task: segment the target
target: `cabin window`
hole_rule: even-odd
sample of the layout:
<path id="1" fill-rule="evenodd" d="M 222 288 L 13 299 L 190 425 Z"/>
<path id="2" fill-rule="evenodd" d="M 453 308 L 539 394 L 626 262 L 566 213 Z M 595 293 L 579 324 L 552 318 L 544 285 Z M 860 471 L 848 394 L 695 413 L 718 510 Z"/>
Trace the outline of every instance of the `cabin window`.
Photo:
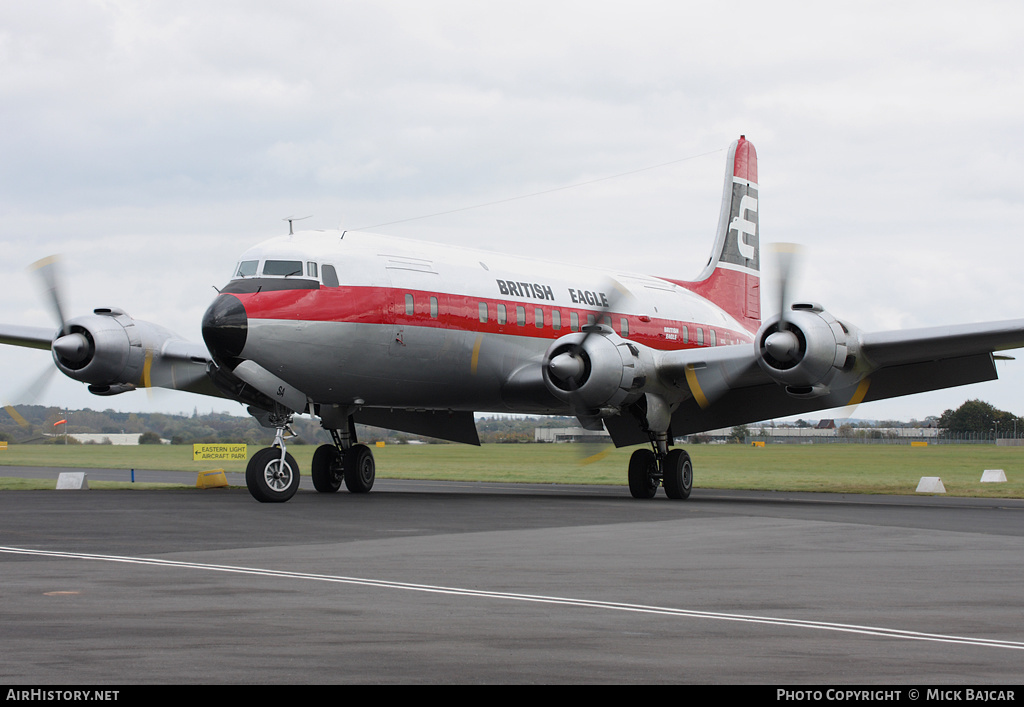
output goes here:
<path id="1" fill-rule="evenodd" d="M 431 318 L 438 318 L 438 298 L 435 296 L 430 296 L 430 314 Z"/>
<path id="2" fill-rule="evenodd" d="M 542 308 L 535 308 L 535 324 L 536 328 L 543 328 L 544 324 L 544 313 Z"/>
<path id="3" fill-rule="evenodd" d="M 322 268 L 323 284 L 329 287 L 339 287 L 339 282 L 336 271 L 333 265 L 325 264 Z"/>
<path id="4" fill-rule="evenodd" d="M 587 326 L 592 326 L 595 324 L 596 318 L 595 320 L 595 315 L 591 314 L 587 314 Z"/>
<path id="5" fill-rule="evenodd" d="M 555 330 L 560 330 L 561 326 L 561 319 L 560 310 L 552 310 L 552 328 Z"/>
<path id="6" fill-rule="evenodd" d="M 601 317 L 601 324 L 606 325 L 610 327 L 612 326 L 612 317 L 608 315 L 606 315 Z"/>
<path id="7" fill-rule="evenodd" d="M 243 261 L 239 263 L 236 273 L 236 277 L 252 277 L 256 275 L 258 263 L 257 259 L 248 261 Z"/>
<path id="8" fill-rule="evenodd" d="M 488 310 L 486 302 L 480 302 L 478 306 L 479 314 L 479 321 L 482 323 L 487 323 L 488 319 Z"/>
<path id="9" fill-rule="evenodd" d="M 307 276 L 314 279 L 318 279 L 318 267 L 316 262 L 307 262 L 306 267 L 306 272 Z"/>
<path id="10" fill-rule="evenodd" d="M 269 260 L 264 263 L 263 270 L 263 275 L 268 276 L 281 276 L 285 277 L 298 276 L 302 276 L 303 272 L 303 266 L 302 261 L 280 260 Z"/>
<path id="11" fill-rule="evenodd" d="M 570 314 L 570 325 L 571 331 L 575 332 L 579 330 L 579 316 L 577 312 L 573 311 Z"/>
<path id="12" fill-rule="evenodd" d="M 709 332 L 709 345 L 713 347 L 717 345 L 716 342 L 716 335 L 715 330 L 711 329 Z"/>
<path id="13" fill-rule="evenodd" d="M 412 294 L 405 294 L 405 311 L 406 315 L 411 316 L 414 314 L 414 300 Z"/>
<path id="14" fill-rule="evenodd" d="M 623 338 L 629 337 L 629 330 L 628 319 L 624 317 L 620 318 L 620 333 Z"/>
<path id="15" fill-rule="evenodd" d="M 517 326 L 525 326 L 526 321 L 525 308 L 524 306 L 517 306 L 516 310 L 517 318 Z"/>
<path id="16" fill-rule="evenodd" d="M 499 325 L 507 324 L 507 308 L 505 304 L 497 304 L 497 320 Z"/>
<path id="17" fill-rule="evenodd" d="M 698 327 L 696 330 L 697 346 L 704 346 L 704 331 L 702 327 Z"/>
<path id="18" fill-rule="evenodd" d="M 688 328 L 685 324 L 682 328 L 682 335 L 683 333 L 682 340 L 684 344 L 685 344 L 689 342 L 689 337 Z"/>

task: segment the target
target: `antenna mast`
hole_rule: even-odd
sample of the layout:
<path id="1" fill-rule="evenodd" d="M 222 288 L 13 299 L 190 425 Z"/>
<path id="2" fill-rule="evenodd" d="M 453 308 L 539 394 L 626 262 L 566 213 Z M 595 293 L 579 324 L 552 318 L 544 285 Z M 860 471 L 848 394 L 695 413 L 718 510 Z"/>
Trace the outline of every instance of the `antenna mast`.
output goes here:
<path id="1" fill-rule="evenodd" d="M 293 217 L 288 217 L 282 220 L 289 222 L 289 235 L 294 235 L 293 228 L 293 221 L 299 221 L 311 218 L 312 214 L 308 216 L 299 218 Z"/>

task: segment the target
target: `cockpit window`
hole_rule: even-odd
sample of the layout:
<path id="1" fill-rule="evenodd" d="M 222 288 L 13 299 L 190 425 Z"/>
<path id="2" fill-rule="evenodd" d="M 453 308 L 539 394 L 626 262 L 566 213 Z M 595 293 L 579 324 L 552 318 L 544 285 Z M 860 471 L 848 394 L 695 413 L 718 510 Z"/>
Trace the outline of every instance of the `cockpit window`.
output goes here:
<path id="1" fill-rule="evenodd" d="M 238 266 L 235 276 L 238 277 L 254 277 L 257 271 L 258 261 L 256 260 L 250 260 L 248 261 L 241 261 Z"/>
<path id="2" fill-rule="evenodd" d="M 282 276 L 286 277 L 293 276 L 303 276 L 303 264 L 301 261 L 279 260 L 268 260 L 264 262 L 263 271 L 263 276 Z"/>

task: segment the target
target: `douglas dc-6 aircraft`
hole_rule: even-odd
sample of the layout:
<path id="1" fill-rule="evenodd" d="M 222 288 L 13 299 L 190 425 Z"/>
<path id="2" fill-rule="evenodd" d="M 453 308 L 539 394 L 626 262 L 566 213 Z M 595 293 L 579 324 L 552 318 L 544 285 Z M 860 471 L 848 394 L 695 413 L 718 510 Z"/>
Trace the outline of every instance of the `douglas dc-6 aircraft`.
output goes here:
<path id="1" fill-rule="evenodd" d="M 316 491 L 367 493 L 375 481 L 375 463 L 370 449 L 356 441 L 356 422 L 464 443 L 479 444 L 473 412 L 573 415 L 588 429 L 606 429 L 616 446 L 649 445 L 634 452 L 628 464 L 628 487 L 635 498 L 652 498 L 660 485 L 671 499 L 688 498 L 694 473 L 688 453 L 672 446 L 675 438 L 701 431 L 995 379 L 994 352 L 1024 346 L 1024 320 L 872 333 L 862 332 L 810 302 L 787 302 L 788 258 L 781 259 L 781 313 L 761 323 L 757 167 L 754 146 L 742 136 L 729 149 L 719 225 L 710 260 L 696 281 L 685 281 L 568 265 L 359 232 L 301 232 L 270 240 L 246 251 L 202 319 L 203 347 L 115 308 L 96 309 L 92 314 L 65 320 L 51 260 L 37 263 L 61 325 L 58 329 L 0 325 L 0 343 L 50 349 L 57 368 L 98 395 L 113 395 L 143 387 L 163 387 L 237 400 L 276 435 L 274 445 L 253 454 L 245 475 L 250 493 L 261 502 L 287 502 L 299 487 L 299 469 L 286 448 L 286 431 L 296 413 L 317 416 L 334 441 L 316 449 L 311 470 Z"/>

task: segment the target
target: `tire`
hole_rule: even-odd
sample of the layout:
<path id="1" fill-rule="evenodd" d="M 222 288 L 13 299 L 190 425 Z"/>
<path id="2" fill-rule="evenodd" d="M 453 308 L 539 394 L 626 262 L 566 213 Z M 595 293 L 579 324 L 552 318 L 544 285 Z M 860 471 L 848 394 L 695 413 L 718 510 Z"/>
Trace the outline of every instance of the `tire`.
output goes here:
<path id="1" fill-rule="evenodd" d="M 369 493 L 375 481 L 375 462 L 371 450 L 364 445 L 359 444 L 353 446 L 344 453 L 344 482 L 350 493 Z"/>
<path id="2" fill-rule="evenodd" d="M 249 492 L 258 502 L 287 502 L 298 490 L 300 477 L 299 468 L 293 457 L 286 453 L 283 467 L 281 463 L 281 448 L 264 448 L 255 454 L 248 463 L 246 473 L 246 481 Z"/>
<path id="3" fill-rule="evenodd" d="M 344 473 L 341 453 L 334 445 L 326 444 L 318 447 L 313 456 L 311 464 L 311 475 L 314 486 L 317 491 L 323 493 L 330 493 L 337 492 L 341 486 Z"/>
<path id="4" fill-rule="evenodd" d="M 648 499 L 653 498 L 657 491 L 658 481 L 651 473 L 656 471 L 657 465 L 655 454 L 649 449 L 639 449 L 634 452 L 630 459 L 628 469 L 628 480 L 630 492 L 633 497 L 639 499 Z"/>
<path id="5" fill-rule="evenodd" d="M 681 449 L 672 449 L 665 460 L 665 466 L 663 476 L 663 485 L 667 496 L 672 499 L 684 500 L 689 497 L 692 489 L 693 473 L 692 464 L 688 453 Z"/>

